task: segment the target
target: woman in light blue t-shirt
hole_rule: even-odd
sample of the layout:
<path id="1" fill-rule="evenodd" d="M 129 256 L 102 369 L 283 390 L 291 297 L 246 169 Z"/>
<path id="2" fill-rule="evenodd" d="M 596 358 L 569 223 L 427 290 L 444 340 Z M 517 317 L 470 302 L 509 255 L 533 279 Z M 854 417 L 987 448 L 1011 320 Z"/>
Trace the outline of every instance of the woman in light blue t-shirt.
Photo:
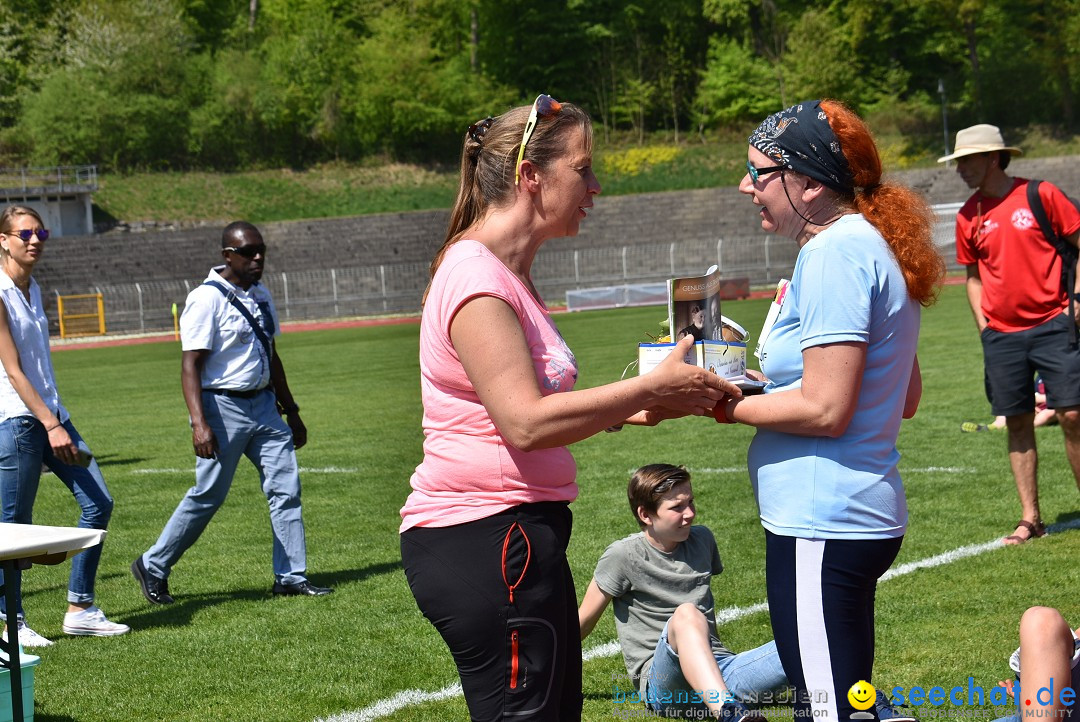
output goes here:
<path id="1" fill-rule="evenodd" d="M 763 345 L 762 371 L 769 382 L 763 395 L 721 401 L 713 413 L 719 422 L 746 423 L 759 429 L 748 453 L 750 473 L 767 539 L 767 588 L 774 635 L 786 673 L 801 695 L 800 708 L 806 718 L 847 719 L 855 712 L 847 693 L 858 680 L 871 681 L 874 649 L 874 598 L 876 583 L 898 554 L 907 521 L 904 491 L 897 470 L 896 442 L 901 420 L 914 414 L 922 392 L 916 352 L 921 305 L 932 304 L 945 266 L 932 244 L 930 211 L 912 190 L 881 181 L 882 168 L 874 142 L 864 122 L 842 104 L 829 100 L 803 102 L 767 118 L 749 138 L 747 171 L 739 187 L 759 208 L 763 230 L 791 238 L 801 247 L 789 288 L 776 321 Z"/>
<path id="2" fill-rule="evenodd" d="M 43 464 L 69 488 L 81 508 L 79 528 L 106 529 L 114 504 L 97 465 L 59 398 L 49 350 L 48 325 L 39 288 L 31 274 L 50 236 L 37 212 L 30 207 L 14 205 L 0 213 L 0 390 L 0 522 L 30 524 Z M 99 544 L 73 557 L 67 598 L 68 606 L 62 627 L 66 634 L 80 636 L 114 636 L 130 632 L 129 626 L 110 621 L 94 603 L 94 585 L 102 548 Z M 24 647 L 50 646 L 52 642 L 25 624 L 21 595 L 21 571 L 5 580 L 0 573 L 0 582 L 13 585 L 18 606 L 18 639 Z M 0 610 L 6 614 L 6 600 L 0 596 Z"/>

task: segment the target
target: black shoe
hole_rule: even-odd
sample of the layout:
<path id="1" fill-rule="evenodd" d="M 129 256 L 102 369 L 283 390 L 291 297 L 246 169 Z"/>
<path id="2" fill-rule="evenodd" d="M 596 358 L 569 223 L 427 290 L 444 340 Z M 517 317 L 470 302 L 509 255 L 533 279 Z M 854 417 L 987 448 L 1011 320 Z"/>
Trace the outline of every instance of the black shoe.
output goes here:
<path id="1" fill-rule="evenodd" d="M 738 701 L 731 701 L 723 703 L 720 718 L 725 722 L 765 722 L 765 717 L 759 710 L 751 710 L 744 704 Z"/>
<path id="2" fill-rule="evenodd" d="M 301 582 L 293 584 L 286 584 L 275 582 L 272 588 L 273 595 L 282 595 L 289 596 L 293 595 L 320 596 L 328 595 L 334 591 L 332 588 L 327 588 L 315 586 L 306 580 Z"/>
<path id="3" fill-rule="evenodd" d="M 875 706 L 880 722 L 918 722 L 917 718 L 900 710 L 891 704 L 890 697 L 879 689 L 876 693 Z"/>
<path id="4" fill-rule="evenodd" d="M 145 598 L 153 604 L 172 604 L 174 600 L 169 593 L 167 580 L 158 578 L 151 575 L 146 568 L 140 555 L 131 565 L 132 574 L 138 582 Z"/>

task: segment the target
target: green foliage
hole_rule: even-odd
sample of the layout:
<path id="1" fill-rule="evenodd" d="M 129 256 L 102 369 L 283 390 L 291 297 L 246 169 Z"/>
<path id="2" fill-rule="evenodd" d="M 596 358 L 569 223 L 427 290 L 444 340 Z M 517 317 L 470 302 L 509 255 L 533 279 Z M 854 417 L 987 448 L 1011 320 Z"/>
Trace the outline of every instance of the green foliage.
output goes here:
<path id="1" fill-rule="evenodd" d="M 699 127 L 730 126 L 740 122 L 748 124 L 761 119 L 780 108 L 780 83 L 777 72 L 764 60 L 748 51 L 741 43 L 731 40 L 714 39 L 710 46 L 707 64 L 703 72 L 695 105 Z"/>
<path id="2" fill-rule="evenodd" d="M 328 161 L 360 161 L 375 156 L 425 163 L 450 161 L 459 154 L 463 131 L 470 123 L 546 92 L 582 106 L 594 117 L 602 140 L 630 133 L 639 145 L 657 130 L 673 136 L 746 128 L 768 113 L 807 97 L 830 96 L 843 99 L 863 114 L 937 102 L 940 82 L 955 128 L 978 121 L 1016 127 L 1040 122 L 1071 131 L 1077 122 L 1076 99 L 1080 86 L 1080 0 L 651 0 L 381 0 L 358 3 L 347 0 L 0 0 L 0 163 L 93 162 L 114 169 L 306 167 Z"/>
<path id="3" fill-rule="evenodd" d="M 389 9 L 372 21 L 372 33 L 356 49 L 356 62 L 362 70 L 351 89 L 349 111 L 361 133 L 359 140 L 367 153 L 389 152 L 398 157 L 413 160 L 432 159 L 451 160 L 460 152 L 461 140 L 468 125 L 485 116 L 499 113 L 513 102 L 513 93 L 471 70 L 466 56 L 460 53 L 447 58 L 436 43 L 434 29 L 417 28 L 413 18 L 407 13 Z"/>
<path id="4" fill-rule="evenodd" d="M 782 64 L 785 81 L 785 106 L 805 99 L 827 97 L 835 98 L 857 107 L 863 95 L 862 76 L 846 28 L 838 24 L 832 13 L 818 10 L 807 10 L 798 20 L 791 32 Z"/>
<path id="5" fill-rule="evenodd" d="M 64 62 L 44 78 L 39 91 L 26 99 L 18 125 L 33 146 L 31 161 L 38 163 L 105 163 L 120 167 L 150 166 L 180 162 L 184 156 L 188 100 L 192 77 L 182 54 L 189 43 L 186 27 L 173 0 L 142 0 L 130 4 L 107 0 L 84 0 L 63 28 L 54 25 L 51 43 Z"/>

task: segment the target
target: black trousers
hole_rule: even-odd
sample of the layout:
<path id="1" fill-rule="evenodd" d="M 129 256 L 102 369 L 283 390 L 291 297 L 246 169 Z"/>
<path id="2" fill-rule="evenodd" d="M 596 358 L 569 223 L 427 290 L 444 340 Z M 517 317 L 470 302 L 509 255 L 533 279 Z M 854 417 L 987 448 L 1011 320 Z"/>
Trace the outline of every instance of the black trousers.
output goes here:
<path id="1" fill-rule="evenodd" d="M 874 707 L 856 710 L 849 701 L 848 690 L 861 680 L 871 683 L 874 657 L 874 607 L 877 581 L 888 569 L 898 554 L 903 538 L 864 540 L 814 540 L 776 535 L 766 530 L 766 560 L 767 590 L 771 621 L 778 652 L 785 671 L 798 696 L 794 716 L 804 720 L 849 720 L 855 712 L 871 714 L 877 719 Z"/>
<path id="2" fill-rule="evenodd" d="M 434 624 L 454 656 L 472 721 L 484 722 L 495 720 L 552 721 L 580 720 L 582 704 L 582 665 L 576 594 L 566 555 L 573 517 L 566 503 L 547 502 L 521 505 L 490 517 L 451 527 L 415 527 L 401 534 L 402 559 L 409 585 L 421 611 Z"/>

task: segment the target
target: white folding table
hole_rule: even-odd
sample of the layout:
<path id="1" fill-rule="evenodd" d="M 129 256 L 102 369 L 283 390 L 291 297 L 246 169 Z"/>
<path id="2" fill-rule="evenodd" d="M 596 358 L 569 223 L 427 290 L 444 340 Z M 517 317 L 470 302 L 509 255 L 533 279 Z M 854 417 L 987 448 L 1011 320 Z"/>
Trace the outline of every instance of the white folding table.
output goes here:
<path id="1" fill-rule="evenodd" d="M 0 648 L 5 654 L 0 656 L 0 666 L 8 668 L 11 691 L 12 719 L 20 722 L 24 719 L 22 694 L 21 667 L 17 630 L 17 604 L 13 587 L 5 581 L 19 568 L 34 564 L 58 564 L 86 549 L 101 543 L 106 532 L 102 530 L 67 527 L 0 523 L 0 560 L 5 576 L 4 592 L 6 601 L 8 638 L 6 642 L 0 639 Z"/>

